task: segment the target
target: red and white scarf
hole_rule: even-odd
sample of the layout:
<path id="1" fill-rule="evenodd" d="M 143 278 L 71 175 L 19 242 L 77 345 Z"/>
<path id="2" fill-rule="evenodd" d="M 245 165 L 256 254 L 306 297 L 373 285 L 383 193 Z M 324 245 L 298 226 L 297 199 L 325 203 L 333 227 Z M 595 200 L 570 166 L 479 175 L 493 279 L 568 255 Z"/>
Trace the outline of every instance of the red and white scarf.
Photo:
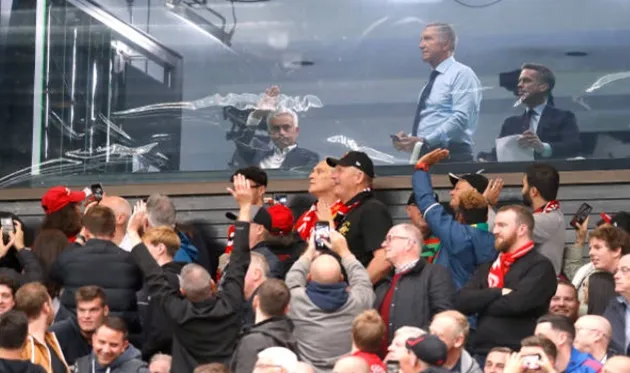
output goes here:
<path id="1" fill-rule="evenodd" d="M 319 219 L 317 213 L 317 203 L 315 203 L 305 212 L 299 217 L 295 225 L 294 230 L 298 232 L 302 239 L 306 241 L 309 239 L 313 229 L 316 223 Z M 338 200 L 330 207 L 332 216 L 335 217 L 337 213 L 341 210 L 346 210 L 348 207 L 340 200 Z"/>
<path id="2" fill-rule="evenodd" d="M 515 261 L 528 253 L 534 248 L 534 242 L 530 240 L 527 244 L 510 253 L 501 253 L 497 258 L 490 268 L 488 279 L 488 288 L 503 288 L 504 284 L 504 278 Z"/>
<path id="3" fill-rule="evenodd" d="M 556 200 L 552 200 L 548 202 L 548 203 L 534 211 L 534 214 L 539 213 L 547 213 L 560 209 L 560 205 L 558 201 Z"/>

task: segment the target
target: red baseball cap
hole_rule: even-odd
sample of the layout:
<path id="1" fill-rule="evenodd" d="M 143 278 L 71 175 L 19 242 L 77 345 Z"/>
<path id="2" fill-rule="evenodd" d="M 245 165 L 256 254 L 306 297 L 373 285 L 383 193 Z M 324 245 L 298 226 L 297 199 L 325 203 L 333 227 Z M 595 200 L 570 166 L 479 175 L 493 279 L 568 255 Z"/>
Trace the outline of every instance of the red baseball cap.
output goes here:
<path id="1" fill-rule="evenodd" d="M 42 198 L 41 203 L 43 209 L 46 214 L 51 214 L 61 209 L 70 203 L 76 203 L 81 202 L 86 199 L 87 196 L 85 191 L 72 191 L 68 188 L 63 186 L 56 186 L 49 189 Z"/>
<path id="2" fill-rule="evenodd" d="M 291 210 L 285 205 L 280 203 L 275 204 L 266 208 L 266 209 L 271 217 L 271 223 L 272 229 L 269 231 L 274 235 L 286 235 L 290 233 L 293 229 L 294 223 L 294 217 Z"/>

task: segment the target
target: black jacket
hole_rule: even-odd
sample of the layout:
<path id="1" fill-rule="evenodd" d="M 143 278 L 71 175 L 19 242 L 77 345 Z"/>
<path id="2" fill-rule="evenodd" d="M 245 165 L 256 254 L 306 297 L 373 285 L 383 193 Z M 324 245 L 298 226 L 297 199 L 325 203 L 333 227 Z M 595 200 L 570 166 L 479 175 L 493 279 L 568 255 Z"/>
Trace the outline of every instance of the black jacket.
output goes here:
<path id="1" fill-rule="evenodd" d="M 76 308 L 74 293 L 80 287 L 90 285 L 96 285 L 103 288 L 108 298 L 108 304 L 111 314 L 125 318 L 131 333 L 137 332 L 139 321 L 137 306 L 136 292 L 142 288 L 142 275 L 139 269 L 132 260 L 131 255 L 109 240 L 91 239 L 82 247 L 71 247 L 64 250 L 53 264 L 50 273 L 50 279 L 60 284 L 64 289 L 60 297 L 61 304 L 73 312 Z"/>
<path id="2" fill-rule="evenodd" d="M 92 348 L 88 340 L 85 339 L 81 333 L 76 317 L 72 317 L 65 320 L 54 324 L 50 327 L 50 331 L 54 332 L 61 348 L 66 361 L 69 366 L 74 365 L 76 361 L 80 358 L 88 355 L 92 352 Z"/>
<path id="3" fill-rule="evenodd" d="M 478 314 L 478 322 L 475 337 L 472 343 L 474 354 L 487 354 L 493 347 L 504 346 L 516 350 L 520 349 L 520 342 L 523 338 L 533 335 L 537 319 L 548 312 L 550 300 L 555 293 L 557 285 L 557 281 L 554 268 L 550 261 L 534 249 L 522 257 L 516 260 L 504 278 L 504 288 L 511 289 L 512 293 L 502 296 L 502 288 L 488 288 L 488 276 L 491 263 L 481 265 L 473 275 L 471 279 L 460 291 L 456 298 L 455 308 L 467 315 Z"/>
<path id="4" fill-rule="evenodd" d="M 172 373 L 191 373 L 197 365 L 216 362 L 225 363 L 229 361 L 236 343 L 242 320 L 243 294 L 244 278 L 250 262 L 249 237 L 249 223 L 235 221 L 235 233 L 233 250 L 230 265 L 225 274 L 222 289 L 216 295 L 200 302 L 194 302 L 181 298 L 179 288 L 172 287 L 161 269 L 143 244 L 137 245 L 132 251 L 132 256 L 145 275 L 151 297 L 162 297 L 161 307 L 173 324 Z"/>
<path id="5" fill-rule="evenodd" d="M 144 321 L 144 336 L 142 348 L 142 354 L 143 360 L 148 361 L 155 354 L 159 352 L 167 354 L 171 354 L 173 329 L 170 321 L 163 311 L 160 307 L 162 298 L 155 296 L 149 297 L 146 318 Z M 186 263 L 170 262 L 161 266 L 164 274 L 172 288 L 180 288 L 179 274 Z"/>
<path id="6" fill-rule="evenodd" d="M 46 370 L 42 367 L 38 365 L 33 364 L 29 361 L 21 360 L 14 360 L 0 359 L 0 372 L 5 373 L 46 373 Z"/>
<path id="7" fill-rule="evenodd" d="M 14 256 L 22 270 L 21 273 L 16 271 L 13 267 L 5 267 L 4 264 L 0 264 L 0 273 L 12 276 L 21 285 L 31 282 L 44 282 L 44 272 L 39 262 L 33 253 L 28 249 L 23 249 L 18 251 L 11 247 L 10 251 L 14 251 Z M 5 257 L 9 255 L 9 252 Z"/>
<path id="8" fill-rule="evenodd" d="M 297 354 L 297 341 L 293 335 L 294 326 L 291 320 L 285 316 L 280 317 L 275 317 L 259 323 L 249 329 L 244 331 L 234 353 L 230 367 L 232 373 L 252 373 L 257 359 L 257 354 L 264 349 L 271 347 L 283 347 L 289 349 Z"/>
<path id="9" fill-rule="evenodd" d="M 611 300 L 603 315 L 610 323 L 612 328 L 612 334 L 609 348 L 616 352 L 621 352 L 622 355 L 628 355 L 630 349 L 626 349 L 626 314 L 626 304 L 617 297 Z"/>
<path id="10" fill-rule="evenodd" d="M 425 259 L 420 259 L 410 271 L 402 275 L 395 288 L 390 307 L 388 333 L 388 343 L 392 340 L 394 331 L 403 326 L 416 326 L 424 329 L 428 327 L 434 315 L 445 310 L 453 309 L 455 289 L 452 279 L 447 269 L 439 265 L 427 263 Z M 375 308 L 379 310 L 392 283 L 393 271 L 378 284 L 375 290 Z"/>
<path id="11" fill-rule="evenodd" d="M 387 233 L 393 224 L 393 219 L 386 205 L 376 198 L 372 191 L 365 191 L 360 193 L 345 204 L 351 206 L 356 202 L 360 203 L 345 216 L 337 213 L 336 220 L 336 230 L 345 236 L 350 250 L 361 263 L 367 268 L 373 257 L 373 251 L 380 249 Z"/>

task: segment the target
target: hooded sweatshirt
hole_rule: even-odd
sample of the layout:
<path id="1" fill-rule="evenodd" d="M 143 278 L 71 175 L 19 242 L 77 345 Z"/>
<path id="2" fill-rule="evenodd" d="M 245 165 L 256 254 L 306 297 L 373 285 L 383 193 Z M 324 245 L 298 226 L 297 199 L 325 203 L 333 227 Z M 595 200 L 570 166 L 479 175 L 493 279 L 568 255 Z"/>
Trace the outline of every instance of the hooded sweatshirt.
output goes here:
<path id="1" fill-rule="evenodd" d="M 44 373 L 46 372 L 44 368 L 40 366 L 32 364 L 30 361 L 22 360 L 16 360 L 0 359 L 0 372 L 5 373 Z"/>
<path id="2" fill-rule="evenodd" d="M 271 318 L 256 324 L 248 330 L 244 331 L 234 353 L 230 366 L 232 373 L 252 373 L 257 359 L 257 354 L 264 349 L 271 347 L 283 347 L 292 351 L 297 354 L 298 352 L 296 339 L 293 335 L 294 326 L 292 321 L 285 316 Z"/>
<path id="3" fill-rule="evenodd" d="M 77 360 L 75 373 L 149 373 L 149 371 L 147 363 L 141 360 L 141 352 L 130 344 L 127 349 L 116 359 L 108 366 L 104 367 L 99 364 L 94 353 Z"/>

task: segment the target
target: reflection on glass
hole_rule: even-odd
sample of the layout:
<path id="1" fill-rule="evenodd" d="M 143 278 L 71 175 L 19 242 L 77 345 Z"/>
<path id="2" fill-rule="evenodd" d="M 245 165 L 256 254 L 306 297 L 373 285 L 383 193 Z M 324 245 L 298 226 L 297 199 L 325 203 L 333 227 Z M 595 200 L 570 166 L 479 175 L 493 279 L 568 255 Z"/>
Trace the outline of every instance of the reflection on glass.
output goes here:
<path id="1" fill-rule="evenodd" d="M 449 1 L 276 0 L 260 2 L 135 1 L 126 3 L 112 0 L 55 0 L 34 5 L 14 1 L 1 9 L 2 70 L 1 124 L 3 136 L 0 187 L 49 183 L 74 175 L 130 174 L 159 173 L 187 171 L 218 171 L 253 165 L 304 176 L 318 160 L 353 150 L 366 151 L 377 165 L 406 165 L 433 148 L 449 148 L 451 163 L 552 161 L 627 158 L 630 153 L 630 73 L 627 65 L 630 42 L 630 5 L 623 1 L 587 2 L 576 8 L 571 0 L 491 1 Z M 521 16 L 541 8 L 535 20 Z"/>

